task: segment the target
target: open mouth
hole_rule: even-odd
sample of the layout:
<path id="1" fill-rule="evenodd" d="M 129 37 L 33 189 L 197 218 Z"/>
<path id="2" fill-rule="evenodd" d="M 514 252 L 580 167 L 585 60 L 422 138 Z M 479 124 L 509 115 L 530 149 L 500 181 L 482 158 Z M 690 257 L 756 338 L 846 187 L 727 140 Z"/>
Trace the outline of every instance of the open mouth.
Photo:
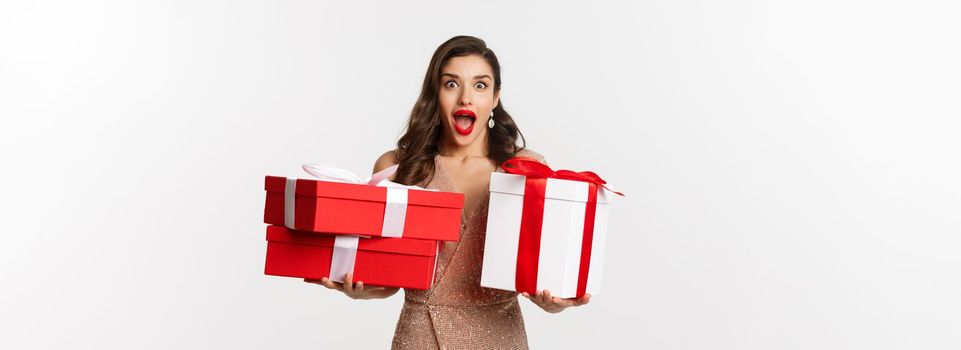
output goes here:
<path id="1" fill-rule="evenodd" d="M 455 129 L 459 134 L 464 135 L 468 135 L 472 132 L 476 119 L 476 115 L 472 111 L 463 109 L 456 111 L 453 115 L 453 124 Z"/>

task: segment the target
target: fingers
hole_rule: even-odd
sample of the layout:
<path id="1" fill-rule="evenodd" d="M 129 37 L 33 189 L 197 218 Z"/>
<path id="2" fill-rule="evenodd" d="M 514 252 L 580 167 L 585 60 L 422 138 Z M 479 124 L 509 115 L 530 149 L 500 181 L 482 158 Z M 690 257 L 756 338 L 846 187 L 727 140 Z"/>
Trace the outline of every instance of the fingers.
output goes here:
<path id="1" fill-rule="evenodd" d="M 375 286 L 370 286 L 365 284 L 361 281 L 357 281 L 354 285 L 354 291 L 355 293 L 364 292 L 368 292 L 385 290 L 386 288 L 387 287 Z"/>
<path id="2" fill-rule="evenodd" d="M 347 273 L 344 277 L 344 292 L 353 297 L 358 295 L 364 292 L 379 291 L 387 289 L 385 287 L 375 286 L 369 286 L 365 285 L 362 281 L 358 281 L 355 283 L 353 283 L 353 277 L 354 277 L 352 273 Z"/>
<path id="3" fill-rule="evenodd" d="M 386 287 L 378 286 L 369 286 L 360 281 L 353 283 L 353 275 L 350 272 L 343 277 L 343 283 L 336 282 L 326 277 L 320 279 L 320 280 L 304 278 L 304 281 L 308 283 L 318 284 L 330 289 L 337 290 L 346 294 L 352 298 L 362 297 L 366 291 L 367 293 L 386 290 Z"/>
<path id="4" fill-rule="evenodd" d="M 575 301 L 575 305 L 579 306 L 588 304 L 590 301 L 591 296 L 589 293 L 585 293 L 583 296 Z"/>
<path id="5" fill-rule="evenodd" d="M 336 290 L 341 291 L 343 291 L 343 284 L 341 283 L 336 282 L 326 277 L 322 279 L 325 281 L 324 284 L 327 288 Z"/>
<path id="6" fill-rule="evenodd" d="M 573 299 L 575 298 L 570 298 L 564 299 L 566 298 L 553 297 L 552 302 L 557 305 L 564 306 L 562 307 L 578 306 L 585 305 L 589 303 L 591 296 L 589 293 L 585 293 L 581 298 Z"/>
<path id="7" fill-rule="evenodd" d="M 552 304 L 555 304 L 553 300 L 553 296 L 551 295 L 550 291 L 546 289 L 538 293 L 538 299 L 540 303 L 546 306 L 552 306 Z"/>
<path id="8" fill-rule="evenodd" d="M 371 291 L 379 291 L 387 289 L 385 288 L 387 287 L 378 286 L 374 286 L 364 285 L 364 290 Z M 364 283 L 359 281 L 358 284 Z"/>
<path id="9" fill-rule="evenodd" d="M 536 304 L 539 304 L 539 299 L 540 291 L 536 291 L 534 295 L 530 295 L 529 293 L 523 293 L 527 298 Z"/>
<path id="10" fill-rule="evenodd" d="M 544 290 L 544 296 L 547 302 L 556 306 L 563 308 L 565 308 L 573 305 L 573 301 L 569 299 L 566 299 L 558 297 L 553 297 L 548 290 Z"/>
<path id="11" fill-rule="evenodd" d="M 538 306 L 544 310 L 550 313 L 557 313 L 563 310 L 566 307 L 554 302 L 554 298 L 551 294 L 549 290 L 544 290 L 538 293 L 538 299 L 539 301 Z"/>
<path id="12" fill-rule="evenodd" d="M 550 297 L 550 292 L 547 290 L 542 290 L 536 292 L 534 296 L 528 298 L 532 300 L 532 301 L 541 306 L 547 306 L 551 304 Z"/>
<path id="13" fill-rule="evenodd" d="M 573 306 L 575 305 L 575 301 L 571 299 L 567 299 L 556 297 L 551 298 L 551 303 L 557 306 L 565 308 L 568 307 Z"/>
<path id="14" fill-rule="evenodd" d="M 537 291 L 533 296 L 525 292 L 521 293 L 521 295 L 527 298 L 545 310 L 551 312 L 558 312 L 568 307 L 585 305 L 589 303 L 591 296 L 590 294 L 584 294 L 580 299 L 555 297 L 551 294 L 549 290 L 543 290 L 541 291 Z"/>
<path id="15" fill-rule="evenodd" d="M 329 289 L 342 290 L 342 289 L 339 283 L 334 282 L 328 278 L 324 277 L 319 280 L 313 279 L 304 279 L 305 282 L 321 285 Z"/>
<path id="16" fill-rule="evenodd" d="M 350 273 L 346 273 L 343 278 L 343 287 L 345 292 L 349 294 L 354 292 L 354 286 L 352 280 L 352 274 Z"/>

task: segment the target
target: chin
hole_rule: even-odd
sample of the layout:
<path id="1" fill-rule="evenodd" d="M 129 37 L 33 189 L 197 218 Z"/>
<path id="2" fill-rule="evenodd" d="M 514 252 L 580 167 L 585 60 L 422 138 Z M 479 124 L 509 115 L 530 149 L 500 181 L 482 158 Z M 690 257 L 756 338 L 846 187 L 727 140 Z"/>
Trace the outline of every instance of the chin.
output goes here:
<path id="1" fill-rule="evenodd" d="M 459 146 L 468 146 L 474 143 L 478 139 L 478 135 L 473 133 L 468 135 L 459 135 L 461 134 L 452 133 L 454 143 Z"/>

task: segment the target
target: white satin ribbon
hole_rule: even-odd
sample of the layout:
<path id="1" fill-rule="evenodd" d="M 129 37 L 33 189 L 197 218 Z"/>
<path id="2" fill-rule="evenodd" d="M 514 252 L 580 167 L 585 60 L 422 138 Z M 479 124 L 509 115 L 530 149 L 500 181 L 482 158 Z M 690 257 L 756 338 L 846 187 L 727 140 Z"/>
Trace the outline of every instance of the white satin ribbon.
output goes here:
<path id="1" fill-rule="evenodd" d="M 294 228 L 295 211 L 293 209 L 295 205 L 296 183 L 296 178 L 287 178 L 285 186 L 285 195 L 284 197 L 285 201 L 284 205 L 285 211 L 285 226 L 292 229 Z"/>
<path id="2" fill-rule="evenodd" d="M 406 215 L 408 190 L 403 188 L 387 188 L 385 212 L 382 228 L 382 237 L 402 237 Z"/>
<path id="3" fill-rule="evenodd" d="M 329 278 L 330 279 L 337 282 L 343 282 L 343 278 L 345 274 L 353 272 L 356 259 L 356 255 L 360 237 L 347 235 L 336 235 L 333 250 Z"/>

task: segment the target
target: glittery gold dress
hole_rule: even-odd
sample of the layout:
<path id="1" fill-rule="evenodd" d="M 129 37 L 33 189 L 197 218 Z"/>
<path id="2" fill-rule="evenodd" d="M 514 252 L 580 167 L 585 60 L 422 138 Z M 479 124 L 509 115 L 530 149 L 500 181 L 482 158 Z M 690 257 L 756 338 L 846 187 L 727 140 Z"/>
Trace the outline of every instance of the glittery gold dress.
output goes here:
<path id="1" fill-rule="evenodd" d="M 392 349 L 528 349 L 525 327 L 518 302 L 518 292 L 481 287 L 480 281 L 489 199 L 489 184 L 472 213 L 463 213 L 459 242 L 446 242 L 442 245 L 437 262 L 435 284 L 428 291 L 405 289 L 405 302 L 397 324 L 392 344 Z M 423 187 L 445 191 L 455 191 L 450 178 L 442 163 L 435 159 L 435 174 L 430 183 Z M 529 157 L 545 162 L 540 154 L 523 149 L 517 156 Z"/>

